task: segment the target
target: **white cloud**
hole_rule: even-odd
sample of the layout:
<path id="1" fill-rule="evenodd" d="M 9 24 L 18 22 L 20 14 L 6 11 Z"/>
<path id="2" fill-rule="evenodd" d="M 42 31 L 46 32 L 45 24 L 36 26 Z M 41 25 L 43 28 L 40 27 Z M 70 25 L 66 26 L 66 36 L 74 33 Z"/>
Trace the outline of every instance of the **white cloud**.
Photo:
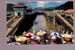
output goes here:
<path id="1" fill-rule="evenodd" d="M 45 2 L 43 1 L 37 1 L 37 7 L 44 7 Z"/>

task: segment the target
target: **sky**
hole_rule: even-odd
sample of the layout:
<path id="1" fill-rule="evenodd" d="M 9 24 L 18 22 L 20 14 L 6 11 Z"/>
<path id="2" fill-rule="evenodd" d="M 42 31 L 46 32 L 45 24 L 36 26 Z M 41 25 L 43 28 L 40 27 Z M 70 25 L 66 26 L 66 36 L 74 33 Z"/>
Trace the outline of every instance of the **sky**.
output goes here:
<path id="1" fill-rule="evenodd" d="M 38 0 L 6 0 L 6 2 L 16 3 L 19 2 L 25 2 L 36 1 L 40 1 Z M 57 1 L 55 0 L 41 0 L 44 1 Z M 66 2 L 64 1 L 69 1 L 67 0 L 59 0 L 59 3 L 61 1 Z"/>
<path id="2" fill-rule="evenodd" d="M 43 8 L 48 8 L 53 7 L 51 8 L 59 6 L 65 3 L 66 2 L 61 1 L 63 2 L 48 2 L 44 1 L 46 2 L 40 1 L 42 2 L 36 2 L 32 3 L 32 2 L 27 4 L 27 6 L 31 7 L 32 8 L 42 7 Z"/>
<path id="3" fill-rule="evenodd" d="M 7 3 L 17 3 L 22 2 L 20 3 L 24 2 L 23 3 L 31 1 L 32 2 L 27 4 L 27 5 L 32 8 L 40 7 L 44 7 L 42 8 L 46 7 L 47 8 L 52 7 L 56 7 L 61 5 L 65 3 L 66 1 L 67 3 L 67 0 L 63 1 L 65 0 L 57 1 L 50 1 L 52 0 L 48 1 L 48 0 L 38 2 L 40 1 L 38 0 L 37 3 L 32 3 L 33 1 L 36 2 L 36 0 L 7 0 Z"/>

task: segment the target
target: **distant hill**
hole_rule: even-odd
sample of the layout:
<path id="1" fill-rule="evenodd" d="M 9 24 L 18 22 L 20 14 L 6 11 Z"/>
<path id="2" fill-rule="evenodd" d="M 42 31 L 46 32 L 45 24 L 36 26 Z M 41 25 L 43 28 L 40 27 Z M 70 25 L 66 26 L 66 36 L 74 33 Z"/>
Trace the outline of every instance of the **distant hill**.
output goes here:
<path id="1" fill-rule="evenodd" d="M 57 9 L 61 9 L 65 10 L 69 9 L 73 9 L 73 1 L 69 1 L 65 3 L 66 4 L 60 5 L 61 6 L 54 8 Z"/>

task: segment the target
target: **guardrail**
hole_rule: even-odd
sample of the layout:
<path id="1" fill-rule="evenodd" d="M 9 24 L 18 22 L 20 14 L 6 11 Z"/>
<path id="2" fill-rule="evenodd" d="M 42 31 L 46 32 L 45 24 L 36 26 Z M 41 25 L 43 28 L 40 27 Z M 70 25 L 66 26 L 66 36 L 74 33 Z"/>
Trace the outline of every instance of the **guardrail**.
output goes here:
<path id="1" fill-rule="evenodd" d="M 13 33 L 15 30 L 17 28 L 20 22 L 22 20 L 23 17 L 20 17 L 17 20 L 16 17 L 13 17 L 12 19 L 7 22 L 7 25 L 9 25 L 7 33 L 8 33 L 8 35 Z M 16 20 L 12 24 L 10 24 L 13 20 Z M 10 25 L 9 24 L 10 24 Z"/>
<path id="2" fill-rule="evenodd" d="M 73 26 L 66 20 L 58 13 L 56 13 L 58 17 L 62 20 L 63 20 L 64 23 L 72 30 L 73 30 Z"/>

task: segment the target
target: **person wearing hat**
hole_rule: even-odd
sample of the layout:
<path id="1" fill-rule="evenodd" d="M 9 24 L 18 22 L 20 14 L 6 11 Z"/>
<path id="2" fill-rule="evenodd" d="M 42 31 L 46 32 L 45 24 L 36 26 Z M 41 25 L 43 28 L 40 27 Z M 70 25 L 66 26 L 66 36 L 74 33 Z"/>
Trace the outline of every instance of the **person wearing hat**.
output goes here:
<path id="1" fill-rule="evenodd" d="M 27 43 L 30 44 L 31 44 L 32 39 L 30 38 L 34 36 L 35 35 L 31 32 L 27 32 L 25 36 L 27 37 Z"/>
<path id="2" fill-rule="evenodd" d="M 72 35 L 70 33 L 69 35 L 67 31 L 66 34 L 62 34 L 63 40 L 64 45 L 65 44 L 70 43 L 72 43 Z"/>
<path id="3" fill-rule="evenodd" d="M 53 32 L 51 33 L 50 34 L 51 38 L 51 42 L 57 44 L 62 44 L 62 42 L 60 34 L 57 32 Z"/>
<path id="4" fill-rule="evenodd" d="M 27 37 L 21 36 L 15 36 L 16 42 L 21 43 L 19 44 L 23 44 L 27 41 Z"/>

